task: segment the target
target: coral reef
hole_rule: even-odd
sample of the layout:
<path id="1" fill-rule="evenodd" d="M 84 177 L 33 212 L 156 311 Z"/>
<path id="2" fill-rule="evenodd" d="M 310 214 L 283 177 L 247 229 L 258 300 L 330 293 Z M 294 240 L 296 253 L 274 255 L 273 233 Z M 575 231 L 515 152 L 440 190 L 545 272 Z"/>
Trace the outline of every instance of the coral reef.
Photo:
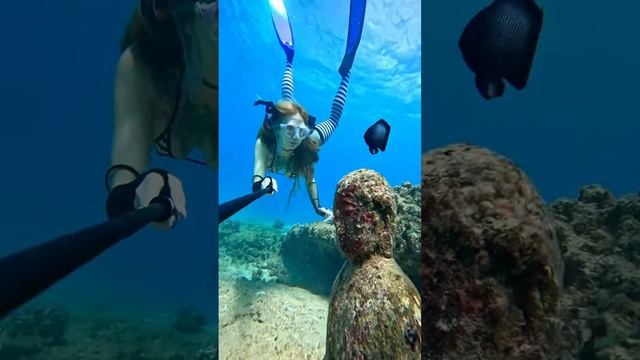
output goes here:
<path id="1" fill-rule="evenodd" d="M 285 226 L 284 222 L 281 220 L 275 220 L 273 224 L 273 228 L 277 230 L 280 230 L 284 228 Z"/>
<path id="2" fill-rule="evenodd" d="M 29 306 L 11 315 L 8 320 L 4 320 L 6 325 L 1 326 L 0 345 L 0 358 L 18 358 L 35 354 L 55 346 L 63 346 L 67 344 L 66 335 L 69 323 L 69 312 L 61 307 L 55 306 L 49 306 L 36 305 Z"/>
<path id="3" fill-rule="evenodd" d="M 65 360 L 72 359 L 95 360 L 142 360 L 149 359 L 158 360 L 217 359 L 217 354 L 209 352 L 210 357 L 196 358 L 199 350 L 218 347 L 214 329 L 207 328 L 198 334 L 185 334 L 175 331 L 170 331 L 172 324 L 170 316 L 158 314 L 157 318 L 142 318 L 104 313 L 99 316 L 79 315 L 63 308 L 40 305 L 27 307 L 0 321 L 0 359 L 41 360 Z"/>
<path id="4" fill-rule="evenodd" d="M 332 290 L 327 323 L 327 342 L 325 359 L 420 359 L 420 300 L 418 291 L 393 258 L 393 239 L 396 228 L 396 204 L 393 192 L 383 177 L 372 170 L 357 170 L 343 177 L 337 187 L 334 203 L 334 219 L 339 247 L 348 259 L 337 276 Z"/>
<path id="5" fill-rule="evenodd" d="M 525 174 L 508 160 L 487 150 L 468 145 L 455 144 L 423 154 L 422 205 L 422 277 L 423 359 L 545 359 L 551 351 L 549 344 L 558 328 L 556 314 L 564 268 L 553 226 L 553 221 L 544 203 Z"/>
<path id="6" fill-rule="evenodd" d="M 426 359 L 449 359 L 475 357 L 482 359 L 549 359 L 558 360 L 581 359 L 637 359 L 640 352 L 640 194 L 628 195 L 618 199 L 599 185 L 584 186 L 576 199 L 559 199 L 546 208 L 522 172 L 507 160 L 486 150 L 464 145 L 454 145 L 433 151 L 423 157 L 424 178 L 423 217 L 423 318 L 424 354 Z"/>
<path id="7" fill-rule="evenodd" d="M 395 232 L 393 242 L 393 254 L 395 259 L 402 269 L 413 282 L 416 287 L 420 287 L 420 269 L 421 259 L 420 255 L 421 245 L 421 185 L 413 185 L 406 182 L 401 185 L 394 188 L 394 196 L 397 207 L 397 218 Z"/>
<path id="8" fill-rule="evenodd" d="M 566 265 L 565 290 L 560 300 L 560 313 L 563 320 L 562 335 L 558 337 L 558 359 L 639 359 L 640 350 L 640 196 L 636 194 L 616 199 L 608 190 L 596 185 L 582 187 L 577 200 L 561 199 L 550 205 L 555 216 L 557 232 Z"/>
<path id="9" fill-rule="evenodd" d="M 296 225 L 287 233 L 282 244 L 282 257 L 289 276 L 282 280 L 287 284 L 303 287 L 319 294 L 326 295 L 330 294 L 333 281 L 343 264 L 345 259 L 338 246 L 334 226 L 321 222 L 310 224 Z M 397 205 L 397 218 L 393 241 L 393 251 L 394 257 L 402 269 L 418 287 L 420 281 L 419 275 L 420 253 L 420 186 L 405 183 L 393 189 L 393 196 Z"/>
<path id="10" fill-rule="evenodd" d="M 288 275 L 280 254 L 280 249 L 285 228 L 280 229 L 272 226 L 230 220 L 219 225 L 219 248 L 220 278 L 255 280 L 266 282 L 279 281 L 284 281 Z"/>

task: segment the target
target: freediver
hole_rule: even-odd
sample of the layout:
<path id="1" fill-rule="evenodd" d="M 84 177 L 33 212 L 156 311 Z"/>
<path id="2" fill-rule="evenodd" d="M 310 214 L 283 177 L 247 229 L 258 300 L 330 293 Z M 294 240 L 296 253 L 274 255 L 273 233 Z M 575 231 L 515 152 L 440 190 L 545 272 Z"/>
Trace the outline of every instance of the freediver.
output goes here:
<path id="1" fill-rule="evenodd" d="M 282 174 L 294 180 L 294 186 L 289 196 L 289 200 L 297 187 L 299 179 L 303 176 L 311 203 L 316 213 L 324 218 L 324 221 L 331 221 L 333 217 L 332 211 L 322 206 L 320 202 L 315 177 L 315 165 L 319 160 L 318 151 L 328 140 L 339 124 L 346 99 L 351 68 L 362 33 L 366 4 L 366 0 L 351 0 L 347 46 L 339 71 L 341 81 L 336 94 L 333 99 L 329 118 L 316 125 L 314 117 L 309 115 L 301 104 L 294 100 L 293 66 L 294 48 L 292 29 L 282 0 L 270 0 L 273 23 L 281 46 L 286 54 L 286 63 L 281 84 L 281 99 L 276 102 L 257 100 L 255 105 L 265 105 L 265 115 L 263 123 L 258 132 L 255 148 L 252 187 L 253 192 L 272 187 L 271 196 L 277 191 L 277 181 L 269 176 L 265 176 L 266 172 Z"/>
<path id="2" fill-rule="evenodd" d="M 218 0 L 141 0 L 128 25 L 120 46 L 121 52 L 116 71 L 114 97 L 114 133 L 110 165 L 104 177 L 108 193 L 106 208 L 110 219 L 139 208 L 145 207 L 156 197 L 163 195 L 172 202 L 173 212 L 167 220 L 153 223 L 164 229 L 171 228 L 177 220 L 187 216 L 186 203 L 181 181 L 174 175 L 162 169 L 148 169 L 153 148 L 160 155 L 199 163 L 217 170 L 218 92 Z M 203 161 L 186 157 L 194 149 L 200 150 L 204 157 Z"/>

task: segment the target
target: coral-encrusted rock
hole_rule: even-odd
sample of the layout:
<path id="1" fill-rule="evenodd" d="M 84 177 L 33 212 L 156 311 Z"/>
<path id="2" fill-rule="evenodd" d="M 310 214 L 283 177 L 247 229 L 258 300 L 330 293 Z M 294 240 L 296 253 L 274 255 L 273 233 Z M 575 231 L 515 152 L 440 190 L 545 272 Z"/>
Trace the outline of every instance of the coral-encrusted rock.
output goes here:
<path id="1" fill-rule="evenodd" d="M 287 283 L 305 288 L 322 295 L 330 295 L 333 281 L 344 262 L 345 258 L 337 245 L 334 226 L 323 222 L 311 223 L 313 224 L 296 225 L 287 233 L 282 244 L 282 256 L 288 275 Z M 397 206 L 397 214 L 396 225 L 394 233 L 393 252 L 395 259 L 407 276 L 418 286 L 420 282 L 419 274 L 420 262 L 420 202 L 421 196 L 420 187 L 409 183 L 405 183 L 394 188 L 393 193 Z"/>
<path id="2" fill-rule="evenodd" d="M 418 291 L 393 258 L 393 240 L 396 217 L 396 205 L 393 193 L 383 177 L 372 170 L 358 170 L 347 175 L 338 183 L 334 204 L 336 233 L 340 247 L 348 259 L 335 280 L 330 301 L 327 329 L 326 359 L 420 359 L 420 301 Z"/>
<path id="3" fill-rule="evenodd" d="M 330 294 L 333 281 L 345 260 L 336 243 L 335 228 L 332 224 L 321 222 L 305 225 L 296 225 L 287 233 L 282 244 L 282 258 L 288 274 L 287 283 L 293 285 L 305 288 L 318 294 L 326 295 Z"/>
<path id="4" fill-rule="evenodd" d="M 547 331 L 555 321 L 555 316 L 563 272 L 563 265 L 553 228 L 553 223 L 541 199 L 524 173 L 510 161 L 487 150 L 468 145 L 452 145 L 423 155 L 422 251 L 423 357 L 429 359 L 547 359 L 549 336 Z"/>
<path id="5" fill-rule="evenodd" d="M 1 326 L 0 335 L 0 359 L 16 359 L 27 358 L 55 346 L 63 346 L 67 345 L 66 333 L 68 328 L 70 315 L 66 309 L 56 306 L 31 305 L 21 309 L 8 317 Z"/>
<path id="6" fill-rule="evenodd" d="M 421 187 L 407 182 L 394 188 L 394 195 L 397 206 L 397 218 L 393 246 L 393 254 L 395 259 L 407 275 L 414 283 L 418 287 L 420 283 L 420 266 L 421 260 L 420 256 L 421 244 Z"/>
<path id="7" fill-rule="evenodd" d="M 562 199 L 553 203 L 551 207 L 556 216 L 557 233 L 566 264 L 565 290 L 561 299 L 559 313 L 565 324 L 562 331 L 559 353 L 565 354 L 564 359 L 574 359 L 580 356 L 585 359 L 637 359 L 640 352 L 640 195 L 631 195 L 616 200 L 608 190 L 596 185 L 590 185 L 581 189 L 578 200 Z"/>

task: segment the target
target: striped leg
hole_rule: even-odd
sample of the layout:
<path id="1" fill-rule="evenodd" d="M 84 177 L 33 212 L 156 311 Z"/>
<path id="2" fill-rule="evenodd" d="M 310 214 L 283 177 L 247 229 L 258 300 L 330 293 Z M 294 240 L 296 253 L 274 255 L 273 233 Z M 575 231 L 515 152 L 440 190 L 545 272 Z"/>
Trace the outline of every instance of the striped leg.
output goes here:
<path id="1" fill-rule="evenodd" d="M 281 85 L 281 99 L 292 101 L 294 92 L 293 71 L 292 62 L 287 62 L 284 72 Z"/>
<path id="2" fill-rule="evenodd" d="M 319 132 L 322 144 L 326 143 L 337 127 L 341 118 L 347 95 L 350 74 L 350 70 L 342 79 L 337 92 L 332 102 L 331 111 L 329 118 L 316 126 L 316 130 Z"/>

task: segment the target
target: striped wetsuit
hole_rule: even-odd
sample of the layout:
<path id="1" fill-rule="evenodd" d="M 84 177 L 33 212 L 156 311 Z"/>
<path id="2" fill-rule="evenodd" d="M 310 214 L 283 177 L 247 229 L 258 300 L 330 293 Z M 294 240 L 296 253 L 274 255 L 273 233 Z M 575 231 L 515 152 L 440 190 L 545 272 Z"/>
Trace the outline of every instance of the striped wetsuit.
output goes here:
<path id="1" fill-rule="evenodd" d="M 345 103 L 348 90 L 350 71 L 342 78 L 336 94 L 333 99 L 329 118 L 315 126 L 315 130 L 319 133 L 321 141 L 321 145 L 325 144 L 338 126 Z M 293 67 L 291 62 L 287 62 L 284 72 L 281 85 L 281 97 L 285 100 L 293 101 L 294 88 L 293 75 Z"/>

